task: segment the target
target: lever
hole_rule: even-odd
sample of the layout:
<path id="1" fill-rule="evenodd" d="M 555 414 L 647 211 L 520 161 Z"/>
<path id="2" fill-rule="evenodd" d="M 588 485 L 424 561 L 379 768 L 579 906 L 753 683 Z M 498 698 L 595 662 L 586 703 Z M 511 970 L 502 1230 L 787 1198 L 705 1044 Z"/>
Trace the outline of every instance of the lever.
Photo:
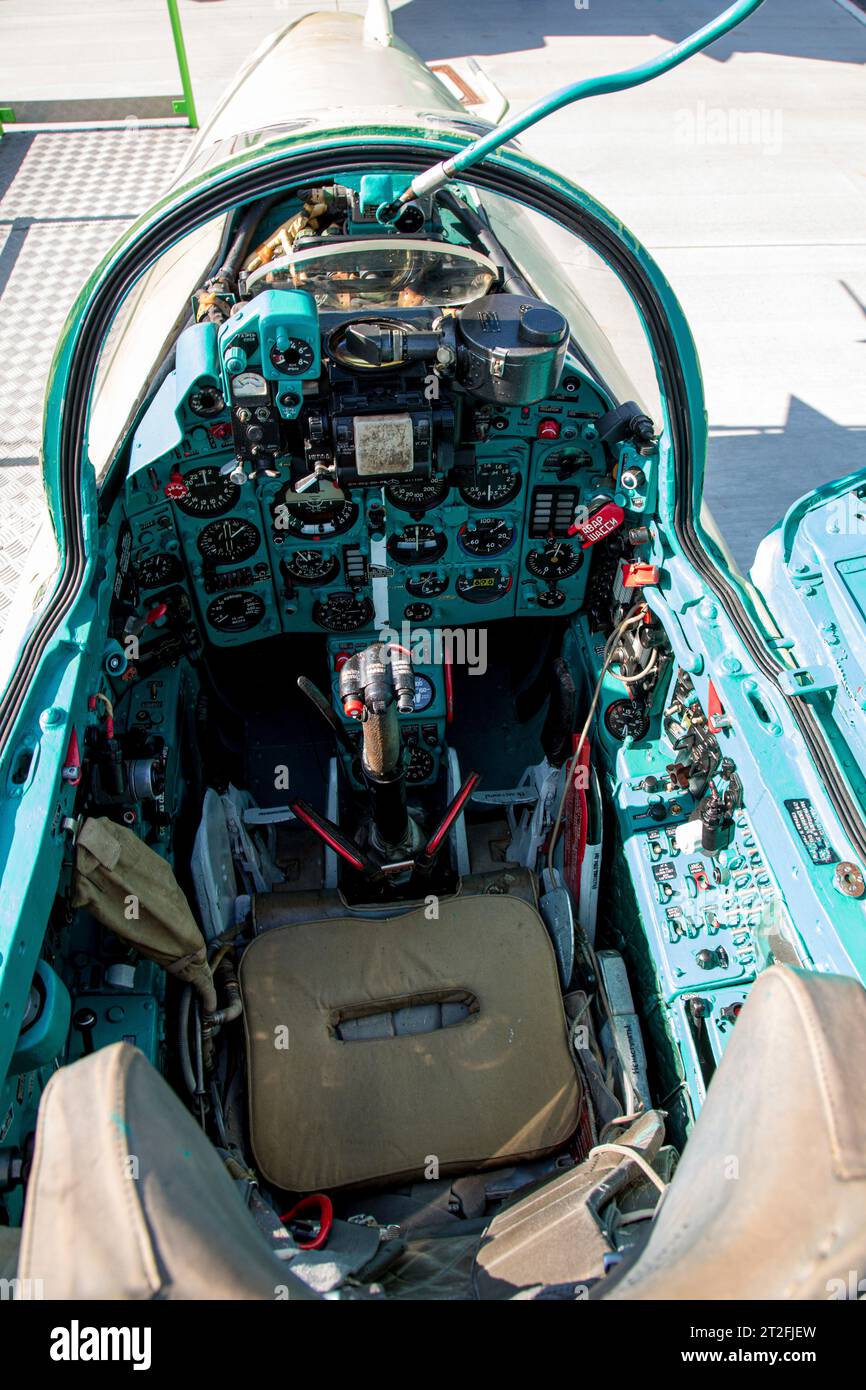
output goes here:
<path id="1" fill-rule="evenodd" d="M 363 736 L 361 764 L 370 797 L 372 814 L 372 845 L 385 858 L 406 857 L 417 843 L 418 833 L 407 812 L 403 750 L 398 713 L 411 713 L 414 707 L 415 682 L 410 653 L 400 645 L 376 642 L 351 656 L 340 669 L 339 687 L 344 713 L 360 723 Z"/>
<path id="2" fill-rule="evenodd" d="M 430 873 L 448 833 L 463 810 L 469 798 L 481 780 L 479 772 L 471 771 L 446 810 L 442 819 L 436 829 L 416 857 L 414 871 L 416 877 L 424 878 Z"/>
<path id="3" fill-rule="evenodd" d="M 318 813 L 306 802 L 300 799 L 290 804 L 290 808 L 295 816 L 313 831 L 336 853 L 354 869 L 369 880 L 379 878 L 382 872 L 379 866 L 366 856 L 352 840 L 348 838 L 336 824 Z"/>
<path id="4" fill-rule="evenodd" d="M 332 707 L 318 687 L 305 676 L 298 676 L 297 681 L 297 686 L 311 701 L 316 708 L 329 724 L 339 744 L 353 761 L 357 755 L 357 751 L 346 731 Z"/>
<path id="5" fill-rule="evenodd" d="M 81 1034 L 82 1040 L 83 1055 L 92 1055 L 94 1048 L 93 1031 L 97 1022 L 97 1015 L 92 1008 L 85 1006 L 76 1011 L 72 1020 L 74 1028 Z"/>

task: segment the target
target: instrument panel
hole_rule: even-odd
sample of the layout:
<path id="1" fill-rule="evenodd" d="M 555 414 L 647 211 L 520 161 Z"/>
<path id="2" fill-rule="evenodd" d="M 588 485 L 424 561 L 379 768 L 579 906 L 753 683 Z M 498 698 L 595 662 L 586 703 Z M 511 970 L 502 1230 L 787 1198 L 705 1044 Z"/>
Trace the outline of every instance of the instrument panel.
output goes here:
<path id="1" fill-rule="evenodd" d="M 227 647 L 291 632 L 334 634 L 478 624 L 513 616 L 572 614 L 583 602 L 594 532 L 585 526 L 602 508 L 639 510 L 647 499 L 618 493 L 610 455 L 599 440 L 597 422 L 610 407 L 595 385 L 568 359 L 556 394 L 529 405 L 497 404 L 437 381 L 434 403 L 425 404 L 426 375 L 326 380 L 329 368 L 312 333 L 295 304 L 288 333 L 268 294 L 254 315 L 248 309 L 231 316 L 218 343 L 212 325 L 195 325 L 179 338 L 175 366 L 150 405 L 135 436 L 125 499 L 141 605 L 146 615 L 184 599 L 205 640 Z M 299 475 L 341 452 L 351 461 L 336 479 L 298 492 Z M 370 478 L 367 458 L 384 457 L 382 475 Z M 329 409 L 334 422 L 331 445 L 321 424 Z M 416 467 L 403 466 L 406 448 Z"/>

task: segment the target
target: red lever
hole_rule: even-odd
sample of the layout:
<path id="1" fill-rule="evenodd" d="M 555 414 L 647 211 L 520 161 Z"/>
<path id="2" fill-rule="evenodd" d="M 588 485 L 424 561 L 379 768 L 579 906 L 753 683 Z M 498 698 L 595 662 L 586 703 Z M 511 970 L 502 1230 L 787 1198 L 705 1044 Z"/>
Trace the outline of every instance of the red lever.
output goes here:
<path id="1" fill-rule="evenodd" d="M 618 529 L 623 523 L 625 516 L 623 508 L 610 500 L 602 505 L 585 520 L 573 523 L 568 530 L 568 536 L 577 535 L 581 537 L 583 549 L 589 548 Z"/>
<path id="2" fill-rule="evenodd" d="M 660 572 L 658 567 L 649 563 L 637 561 L 635 562 L 624 562 L 622 569 L 622 584 L 625 589 L 632 589 L 658 585 L 660 577 Z"/>
<path id="3" fill-rule="evenodd" d="M 328 1240 L 333 1224 L 333 1204 L 326 1194 L 310 1194 L 304 1197 L 287 1212 L 280 1216 L 280 1221 L 290 1227 L 299 1249 L 317 1249 L 322 1247 Z M 299 1236 L 307 1234 L 305 1228 L 311 1216 L 319 1229 L 312 1238 L 302 1239 Z M 297 1222 L 299 1226 L 297 1233 L 292 1228 Z"/>

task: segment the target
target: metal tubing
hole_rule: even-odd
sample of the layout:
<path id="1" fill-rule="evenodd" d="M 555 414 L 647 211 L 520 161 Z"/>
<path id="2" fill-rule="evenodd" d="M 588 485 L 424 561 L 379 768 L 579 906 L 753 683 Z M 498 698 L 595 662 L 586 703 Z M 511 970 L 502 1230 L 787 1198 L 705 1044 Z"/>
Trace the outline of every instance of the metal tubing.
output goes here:
<path id="1" fill-rule="evenodd" d="M 183 102 L 173 102 L 176 113 L 185 115 L 189 126 L 197 130 L 199 124 L 195 104 L 181 20 L 178 8 L 178 0 L 166 0 L 183 92 Z"/>

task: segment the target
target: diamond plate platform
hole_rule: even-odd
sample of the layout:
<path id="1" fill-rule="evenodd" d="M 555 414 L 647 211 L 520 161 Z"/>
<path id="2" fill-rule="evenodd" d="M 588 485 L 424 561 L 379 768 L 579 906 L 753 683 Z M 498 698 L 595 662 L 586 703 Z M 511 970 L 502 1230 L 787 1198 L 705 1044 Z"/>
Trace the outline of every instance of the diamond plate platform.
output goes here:
<path id="1" fill-rule="evenodd" d="M 133 125 L 115 130 L 71 130 L 5 134 L 0 142 L 0 467 L 0 629 L 1 633 L 26 554 L 45 512 L 39 465 L 44 387 L 57 339 L 73 300 L 89 274 L 132 220 L 157 199 L 170 181 L 195 132 L 180 127 L 146 128 Z"/>

